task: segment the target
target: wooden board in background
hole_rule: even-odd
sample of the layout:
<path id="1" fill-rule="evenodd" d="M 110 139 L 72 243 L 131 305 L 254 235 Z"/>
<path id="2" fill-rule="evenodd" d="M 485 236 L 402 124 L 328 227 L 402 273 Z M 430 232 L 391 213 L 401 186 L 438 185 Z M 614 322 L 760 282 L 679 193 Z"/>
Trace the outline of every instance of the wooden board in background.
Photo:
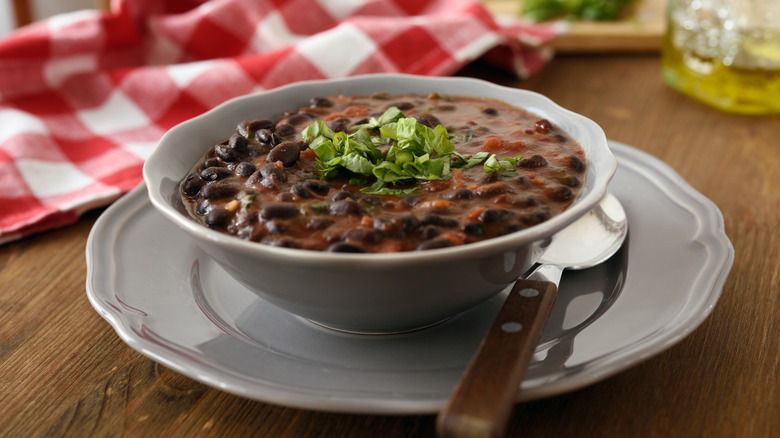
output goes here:
<path id="1" fill-rule="evenodd" d="M 559 52 L 573 52 L 577 53 L 590 52 L 655 52 L 660 50 L 661 42 L 665 27 L 665 16 L 666 0 L 640 0 L 632 9 L 626 18 L 620 21 L 612 22 L 572 22 L 569 31 L 552 42 L 551 46 Z M 483 0 L 489 10 L 495 14 L 520 16 L 522 0 Z"/>

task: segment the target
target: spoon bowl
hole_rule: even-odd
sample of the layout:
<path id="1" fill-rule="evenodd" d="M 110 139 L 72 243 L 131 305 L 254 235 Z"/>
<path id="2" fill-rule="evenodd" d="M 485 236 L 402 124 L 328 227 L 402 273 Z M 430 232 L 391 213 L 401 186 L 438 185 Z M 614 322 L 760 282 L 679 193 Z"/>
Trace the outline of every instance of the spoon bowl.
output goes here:
<path id="1" fill-rule="evenodd" d="M 525 279 L 518 280 L 496 317 L 492 325 L 445 407 L 438 415 L 437 429 L 440 437 L 496 437 L 502 435 L 524 375 L 554 303 L 558 285 L 564 269 L 586 269 L 609 259 L 622 245 L 627 235 L 628 222 L 625 212 L 618 199 L 607 193 L 597 206 L 576 221 L 554 235 L 552 241 L 540 259 L 540 265 Z"/>

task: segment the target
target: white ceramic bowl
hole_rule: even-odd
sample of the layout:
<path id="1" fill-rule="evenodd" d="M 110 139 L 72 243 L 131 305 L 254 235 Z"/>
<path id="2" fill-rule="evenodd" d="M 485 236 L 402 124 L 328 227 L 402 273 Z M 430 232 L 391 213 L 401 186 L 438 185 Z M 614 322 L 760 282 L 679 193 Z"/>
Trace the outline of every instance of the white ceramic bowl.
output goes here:
<path id="1" fill-rule="evenodd" d="M 151 202 L 164 216 L 186 232 L 201 249 L 240 282 L 266 300 L 292 313 L 333 328 L 359 332 L 398 332 L 430 325 L 464 311 L 500 292 L 536 262 L 552 235 L 590 210 L 602 197 L 616 169 L 616 160 L 609 149 L 604 132 L 593 121 L 560 107 L 544 96 L 530 91 L 509 88 L 470 78 L 450 77 L 445 78 L 384 74 L 333 80 L 301 82 L 231 100 L 202 115 L 178 125 L 165 134 L 145 164 L 143 171 Z M 185 211 L 178 195 L 179 183 L 210 146 L 230 135 L 239 121 L 273 116 L 285 110 L 304 106 L 311 97 L 339 94 L 369 94 L 378 91 L 397 93 L 437 93 L 499 99 L 548 119 L 581 144 L 585 151 L 588 165 L 585 184 L 579 196 L 565 212 L 531 228 L 482 242 L 434 250 L 385 254 L 356 254 L 321 252 L 275 247 L 242 240 L 210 229 L 195 222 Z"/>

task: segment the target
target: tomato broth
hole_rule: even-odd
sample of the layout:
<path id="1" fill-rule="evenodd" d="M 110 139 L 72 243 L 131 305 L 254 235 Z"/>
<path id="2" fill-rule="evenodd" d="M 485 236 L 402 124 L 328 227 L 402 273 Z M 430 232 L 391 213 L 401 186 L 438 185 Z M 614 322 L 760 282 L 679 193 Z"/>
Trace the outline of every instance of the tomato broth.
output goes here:
<path id="1" fill-rule="evenodd" d="M 241 121 L 231 136 L 215 145 L 203 145 L 209 149 L 180 184 L 180 194 L 192 218 L 205 226 L 248 240 L 270 245 L 321 251 L 348 252 L 394 252 L 440 248 L 476 242 L 532 227 L 564 211 L 579 194 L 585 178 L 586 162 L 583 147 L 549 121 L 522 109 L 497 100 L 460 96 L 375 93 L 371 95 L 343 95 L 312 98 L 306 107 L 282 112 L 277 117 Z"/>

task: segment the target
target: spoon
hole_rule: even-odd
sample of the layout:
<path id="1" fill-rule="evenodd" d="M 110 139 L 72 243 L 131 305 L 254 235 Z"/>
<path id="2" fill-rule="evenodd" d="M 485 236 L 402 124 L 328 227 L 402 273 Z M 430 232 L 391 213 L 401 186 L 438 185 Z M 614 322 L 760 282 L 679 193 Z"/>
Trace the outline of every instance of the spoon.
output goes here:
<path id="1" fill-rule="evenodd" d="M 622 245 L 627 234 L 627 218 L 622 206 L 617 198 L 608 193 L 594 209 L 556 234 L 540 260 L 540 266 L 525 279 L 518 280 L 500 310 L 487 334 L 443 410 L 438 414 L 437 431 L 441 438 L 462 437 L 502 437 L 524 375 L 554 303 L 558 285 L 564 269 L 585 269 L 601 263 L 611 257 Z"/>

